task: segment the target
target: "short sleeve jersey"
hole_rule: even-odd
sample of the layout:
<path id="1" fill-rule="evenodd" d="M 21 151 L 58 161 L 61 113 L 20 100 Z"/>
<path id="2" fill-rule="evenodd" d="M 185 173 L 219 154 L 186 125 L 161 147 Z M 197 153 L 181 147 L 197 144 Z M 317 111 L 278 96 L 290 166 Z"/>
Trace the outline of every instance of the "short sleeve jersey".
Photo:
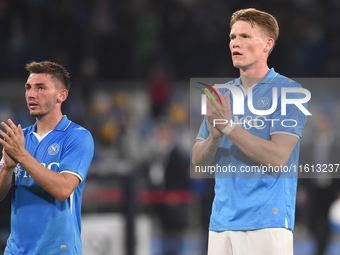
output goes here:
<path id="1" fill-rule="evenodd" d="M 284 176 L 277 174 L 264 174 L 260 172 L 254 173 L 251 167 L 256 166 L 255 170 L 265 167 L 248 157 L 225 135 L 220 143 L 215 157 L 216 167 L 233 166 L 236 171 L 230 174 L 220 173 L 215 173 L 215 194 L 210 221 L 210 230 L 214 231 L 237 230 L 252 230 L 266 228 L 288 228 L 294 230 L 295 205 L 297 182 L 297 169 L 301 136 L 306 120 L 305 114 L 293 104 L 287 104 L 286 116 L 281 114 L 281 89 L 286 87 L 295 88 L 301 88 L 300 84 L 275 72 L 272 68 L 263 80 L 252 88 L 252 100 L 254 108 L 261 110 L 269 110 L 273 103 L 273 88 L 277 88 L 277 106 L 274 112 L 268 115 L 257 115 L 251 112 L 248 107 L 248 95 L 244 95 L 244 115 L 232 115 L 233 123 L 237 123 L 251 134 L 269 141 L 274 133 L 282 133 L 295 136 L 299 139 L 286 165 L 286 169 L 290 171 Z M 206 139 L 210 134 L 205 117 L 198 132 L 197 139 Z M 305 97 L 300 93 L 287 93 L 287 99 L 300 99 Z M 239 78 L 228 83 L 241 89 L 241 79 Z M 229 97 L 233 113 L 233 97 L 231 92 Z M 229 89 L 223 88 L 220 90 L 223 96 Z M 304 108 L 308 106 L 303 103 Z"/>
<path id="2" fill-rule="evenodd" d="M 46 191 L 18 164 L 13 177 L 14 187 L 11 210 L 11 233 L 7 242 L 5 254 L 13 254 L 17 255 L 24 254 L 34 255 L 49 254 L 82 254 L 82 248 L 80 236 L 81 230 L 81 211 L 82 195 L 84 188 L 84 184 L 90 164 L 92 160 L 94 151 L 94 144 L 93 139 L 89 131 L 78 125 L 72 122 L 64 115 L 57 127 L 40 140 L 38 136 L 35 134 L 36 124 L 24 129 L 25 143 L 25 148 L 37 161 L 50 170 L 60 173 L 66 172 L 73 174 L 78 177 L 81 182 L 76 188 L 69 198 L 61 202 L 56 199 Z"/>

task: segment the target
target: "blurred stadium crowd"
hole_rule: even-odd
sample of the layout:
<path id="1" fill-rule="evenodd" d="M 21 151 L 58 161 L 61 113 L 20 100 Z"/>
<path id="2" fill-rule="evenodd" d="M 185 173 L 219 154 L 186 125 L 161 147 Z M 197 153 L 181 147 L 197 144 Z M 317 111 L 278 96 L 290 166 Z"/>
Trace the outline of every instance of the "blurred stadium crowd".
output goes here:
<path id="1" fill-rule="evenodd" d="M 204 254 L 206 234 L 213 194 L 213 180 L 190 179 L 189 172 L 190 167 L 189 92 L 189 77 L 238 77 L 238 71 L 232 66 L 229 50 L 229 18 L 234 10 L 251 6 L 269 12 L 277 18 L 280 26 L 280 35 L 275 49 L 269 58 L 269 65 L 288 77 L 338 77 L 340 69 L 340 24 L 339 20 L 340 4 L 339 0 L 260 0 L 256 1 L 238 0 L 165 0 L 161 1 L 143 0 L 62 0 L 58 1 L 36 0 L 2 0 L 0 4 L 0 82 L 2 90 L 0 94 L 0 120 L 6 120 L 9 116 L 24 126 L 32 124 L 34 120 L 28 116 L 23 95 L 27 75 L 23 67 L 28 62 L 48 59 L 62 64 L 70 71 L 73 83 L 68 101 L 64 104 L 64 112 L 72 120 L 90 130 L 95 138 L 95 157 L 89 173 L 84 196 L 84 213 L 116 212 L 126 214 L 128 220 L 143 212 L 151 217 L 159 230 L 160 247 L 154 242 L 153 254 Z M 313 87 L 311 106 L 313 115 L 306 127 L 306 138 L 302 139 L 301 158 L 302 162 L 336 162 L 339 154 L 339 106 L 336 95 L 340 90 L 336 85 L 324 89 Z M 319 240 L 325 246 L 330 238 L 327 220 L 328 206 L 339 195 L 335 181 L 329 178 L 327 183 L 302 180 L 298 195 L 297 228 L 306 229 L 308 238 Z M 0 203 L 0 238 L 5 239 L 8 229 L 9 200 Z M 198 248 L 185 248 L 184 240 L 192 236 L 200 238 Z M 322 158 L 318 152 L 323 151 Z"/>
<path id="2" fill-rule="evenodd" d="M 39 60 L 52 59 L 68 67 L 73 77 L 92 76 L 102 79 L 144 79 L 155 65 L 164 67 L 173 79 L 186 79 L 190 77 L 225 76 L 237 75 L 236 71 L 232 68 L 228 50 L 229 18 L 232 12 L 240 8 L 253 7 L 265 10 L 273 14 L 278 20 L 281 30 L 277 46 L 270 59 L 273 66 L 288 76 L 336 76 L 340 53 L 338 47 L 340 26 L 338 20 L 340 5 L 338 0 L 279 0 L 274 2 L 267 0 L 250 1 L 246 0 L 212 0 L 166 0 L 162 1 L 146 0 L 111 1 L 107 0 L 65 0 L 57 1 L 35 0 L 22 0 L 8 1 L 2 0 L 0 4 L 0 34 L 3 38 L 0 43 L 1 58 L 0 63 L 0 73 L 2 77 L 16 78 L 24 75 L 22 64 L 33 59 Z"/>

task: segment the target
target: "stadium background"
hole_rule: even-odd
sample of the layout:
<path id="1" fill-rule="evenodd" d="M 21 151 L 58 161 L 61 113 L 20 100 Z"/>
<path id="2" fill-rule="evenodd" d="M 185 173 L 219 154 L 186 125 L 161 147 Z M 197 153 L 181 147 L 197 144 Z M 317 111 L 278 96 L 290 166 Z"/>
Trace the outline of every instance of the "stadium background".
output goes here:
<path id="1" fill-rule="evenodd" d="M 62 0 L 58 1 L 38 0 L 1 0 L 0 8 L 0 121 L 10 118 L 26 127 L 35 121 L 28 115 L 24 98 L 24 86 L 27 76 L 23 66 L 30 61 L 51 60 L 62 64 L 70 71 L 73 82 L 69 97 L 63 109 L 70 119 L 90 130 L 95 138 L 95 155 L 85 187 L 83 206 L 83 238 L 84 254 L 204 254 L 206 247 L 206 237 L 213 192 L 213 180 L 190 179 L 189 83 L 190 77 L 238 77 L 238 71 L 232 67 L 228 46 L 229 18 L 232 12 L 240 8 L 253 7 L 269 12 L 277 18 L 280 26 L 280 37 L 269 59 L 269 66 L 288 77 L 338 77 L 340 70 L 340 22 L 339 18 L 340 4 L 338 0 L 279 0 L 275 1 L 219 0 L 165 0 L 161 1 L 141 0 Z M 316 238 L 329 240 L 326 254 L 340 254 L 340 243 L 338 233 L 333 228 L 328 236 L 328 207 L 338 195 L 337 179 L 328 179 L 326 183 L 315 178 L 310 180 L 300 180 L 297 202 L 297 211 L 295 237 L 295 255 L 314 254 L 317 245 Z M 312 95 L 310 106 L 313 116 L 309 118 L 301 146 L 301 162 L 314 163 L 321 162 L 338 163 L 339 149 L 339 89 L 336 83 L 328 86 L 321 85 L 310 88 Z M 0 229 L 1 253 L 9 232 L 9 197 L 0 204 Z"/>

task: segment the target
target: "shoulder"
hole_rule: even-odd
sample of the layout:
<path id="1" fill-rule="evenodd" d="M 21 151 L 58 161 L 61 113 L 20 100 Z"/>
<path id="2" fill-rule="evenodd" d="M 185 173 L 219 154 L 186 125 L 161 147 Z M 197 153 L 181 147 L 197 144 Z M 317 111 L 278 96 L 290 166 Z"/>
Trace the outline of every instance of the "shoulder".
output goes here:
<path id="1" fill-rule="evenodd" d="M 299 83 L 292 79 L 278 73 L 277 72 L 277 76 L 273 79 L 273 85 L 276 87 L 291 87 L 302 88 L 302 87 Z"/>
<path id="2" fill-rule="evenodd" d="M 71 121 L 69 127 L 68 126 L 67 131 L 73 134 L 73 135 L 82 136 L 88 136 L 92 137 L 91 133 L 85 128 Z"/>
<path id="3" fill-rule="evenodd" d="M 90 144 L 88 143 L 94 144 L 92 134 L 88 130 L 81 126 L 71 121 L 69 125 L 65 131 L 66 133 L 67 140 L 72 141 L 76 141 L 79 143 L 81 143 L 85 145 L 83 146 Z"/>

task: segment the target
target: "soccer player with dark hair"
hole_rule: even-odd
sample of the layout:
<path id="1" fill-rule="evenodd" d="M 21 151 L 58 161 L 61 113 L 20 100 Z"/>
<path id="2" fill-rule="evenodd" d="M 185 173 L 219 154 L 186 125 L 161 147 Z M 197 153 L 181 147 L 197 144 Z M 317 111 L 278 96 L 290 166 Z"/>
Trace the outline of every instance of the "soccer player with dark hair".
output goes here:
<path id="1" fill-rule="evenodd" d="M 236 171 L 229 175 L 215 174 L 215 196 L 212 208 L 209 230 L 208 255 L 293 255 L 293 235 L 297 181 L 297 174 L 291 173 L 285 176 L 281 170 L 288 166 L 298 166 L 298 161 L 301 135 L 306 121 L 306 114 L 293 104 L 287 104 L 286 115 L 281 114 L 281 88 L 301 89 L 300 85 L 294 81 L 283 76 L 268 67 L 267 60 L 269 55 L 272 51 L 279 34 L 279 28 L 276 20 L 271 14 L 251 8 L 237 11 L 232 15 L 230 23 L 230 48 L 233 64 L 240 72 L 240 77 L 226 84 L 241 91 L 244 97 L 244 114 L 233 114 L 233 101 L 237 100 L 228 88 L 222 88 L 217 91 L 221 98 L 221 103 L 211 103 L 211 97 L 207 102 L 207 115 L 201 125 L 192 153 L 192 161 L 195 166 L 234 166 Z M 262 110 L 270 110 L 276 99 L 278 107 L 271 113 L 267 115 L 254 114 L 248 107 L 248 102 L 250 95 L 253 100 L 253 107 Z M 270 166 L 276 171 L 258 173 L 248 172 L 242 172 L 242 169 L 263 169 Z M 290 99 L 301 99 L 301 93 L 289 93 Z M 273 95 L 273 88 L 277 88 L 277 97 Z M 218 120 L 228 120 L 228 123 L 214 122 Z M 287 120 L 291 120 L 293 124 L 288 124 Z"/>
<path id="2" fill-rule="evenodd" d="M 89 131 L 69 120 L 61 111 L 61 105 L 67 99 L 70 86 L 70 75 L 63 66 L 49 61 L 42 62 L 32 62 L 26 65 L 29 76 L 25 85 L 27 105 L 31 116 L 35 117 L 37 123 L 27 128 L 23 129 L 20 124 L 16 125 L 9 118 L 8 123 L 0 122 L 4 130 L 0 130 L 0 142 L 3 147 L 0 174 L 0 200 L 6 196 L 13 185 L 13 193 L 11 211 L 11 233 L 8 239 L 4 255 L 37 254 L 82 254 L 82 248 L 80 235 L 81 229 L 81 204 L 85 181 L 89 167 L 93 157 L 94 149 L 93 138 Z"/>

